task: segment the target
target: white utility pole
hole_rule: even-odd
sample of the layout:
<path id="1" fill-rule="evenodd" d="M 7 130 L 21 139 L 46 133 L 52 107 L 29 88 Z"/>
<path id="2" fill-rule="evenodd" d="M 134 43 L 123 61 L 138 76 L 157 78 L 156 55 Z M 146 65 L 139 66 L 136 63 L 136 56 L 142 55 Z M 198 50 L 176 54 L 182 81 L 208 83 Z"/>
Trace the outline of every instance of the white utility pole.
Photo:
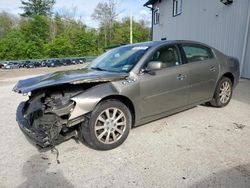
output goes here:
<path id="1" fill-rule="evenodd" d="M 133 42 L 133 18 L 132 13 L 131 11 L 130 18 L 130 44 L 134 43 Z"/>

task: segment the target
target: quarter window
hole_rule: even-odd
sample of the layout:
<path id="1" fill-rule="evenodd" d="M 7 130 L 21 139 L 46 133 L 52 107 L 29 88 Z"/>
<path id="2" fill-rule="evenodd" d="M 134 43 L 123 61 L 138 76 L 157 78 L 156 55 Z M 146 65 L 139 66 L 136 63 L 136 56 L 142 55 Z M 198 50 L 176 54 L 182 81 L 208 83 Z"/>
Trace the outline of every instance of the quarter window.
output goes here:
<path id="1" fill-rule="evenodd" d="M 213 58 L 213 54 L 210 48 L 208 48 L 204 46 L 196 45 L 198 46 L 194 45 L 183 45 L 183 49 L 185 53 L 188 64 L 189 63 L 191 62 L 204 61 L 208 59 L 212 59 Z"/>
<path id="2" fill-rule="evenodd" d="M 182 0 L 173 0 L 173 17 L 180 15 L 182 12 Z"/>

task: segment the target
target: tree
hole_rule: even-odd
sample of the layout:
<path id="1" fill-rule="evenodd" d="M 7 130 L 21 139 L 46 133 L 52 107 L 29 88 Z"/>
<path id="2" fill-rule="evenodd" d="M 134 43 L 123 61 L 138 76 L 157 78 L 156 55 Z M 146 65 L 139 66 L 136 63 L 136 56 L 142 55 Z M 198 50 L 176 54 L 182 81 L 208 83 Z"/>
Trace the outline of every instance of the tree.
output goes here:
<path id="1" fill-rule="evenodd" d="M 122 19 L 122 21 L 114 23 L 114 36 L 112 42 L 112 44 L 128 44 L 130 41 L 130 18 L 128 17 L 126 17 Z M 136 44 L 138 42 L 149 41 L 150 39 L 150 29 L 147 25 L 144 20 L 140 20 L 140 21 L 133 20 L 133 40 Z"/>
<path id="2" fill-rule="evenodd" d="M 27 19 L 22 21 L 20 25 L 20 29 L 25 36 L 27 40 L 31 40 L 33 41 L 40 42 L 44 41 L 44 42 L 48 41 L 49 35 L 49 24 L 50 20 L 48 17 L 36 15 L 31 18 L 33 19 Z"/>
<path id="3" fill-rule="evenodd" d="M 45 44 L 49 42 L 49 32 L 50 28 L 49 27 L 49 23 L 50 19 L 48 17 L 44 16 L 37 15 L 33 15 L 32 18 L 33 19 L 22 19 L 20 23 L 20 29 L 19 29 L 27 44 L 26 46 L 29 46 L 28 50 L 32 58 L 41 58 L 45 55 L 43 47 L 44 45 Z"/>
<path id="4" fill-rule="evenodd" d="M 58 36 L 54 39 L 48 43 L 44 45 L 44 50 L 48 57 L 66 57 L 72 54 L 71 53 L 72 46 L 71 46 L 69 38 L 66 36 L 61 35 L 59 36 Z"/>
<path id="5" fill-rule="evenodd" d="M 33 15 L 51 15 L 52 13 L 52 8 L 55 3 L 55 0 L 25 0 L 27 1 L 21 0 L 21 2 L 23 6 L 21 7 L 23 10 L 25 12 L 20 15 L 24 17 L 29 17 Z"/>
<path id="6" fill-rule="evenodd" d="M 49 15 L 51 10 L 44 13 L 39 13 L 43 11 L 32 11 L 27 10 L 29 17 L 16 17 L 10 14 L 4 12 L 0 13 L 0 60 L 36 59 L 51 57 L 71 57 L 90 55 L 99 55 L 107 45 L 112 45 L 129 44 L 130 17 L 126 17 L 119 22 L 117 19 L 118 14 L 116 10 L 117 4 L 116 0 L 110 0 L 105 3 L 99 3 L 92 17 L 99 21 L 100 25 L 99 29 L 92 29 L 87 27 L 81 20 L 76 18 L 76 8 L 72 9 L 72 11 L 65 11 L 53 15 Z M 146 22 L 134 20 L 133 23 L 133 36 L 134 42 L 150 41 L 150 30 Z M 46 2 L 41 0 L 25 0 L 26 2 L 31 3 L 38 4 L 38 2 Z"/>
<path id="7" fill-rule="evenodd" d="M 9 60 L 22 59 L 27 57 L 26 49 L 27 44 L 25 41 L 24 37 L 20 31 L 16 29 L 13 29 L 3 38 L 0 41 L 0 59 L 7 60 Z"/>
<path id="8" fill-rule="evenodd" d="M 0 38 L 3 37 L 14 28 L 18 25 L 18 18 L 8 13 L 3 11 L 4 12 L 0 12 Z"/>
<path id="9" fill-rule="evenodd" d="M 76 56 L 93 55 L 94 55 L 98 54 L 99 50 L 98 40 L 96 30 L 92 29 L 88 30 L 88 29 L 86 30 L 81 30 L 83 31 L 77 30 L 79 31 L 74 34 L 74 39 L 72 39 L 73 53 Z"/>
<path id="10" fill-rule="evenodd" d="M 114 21 L 116 20 L 119 14 L 117 12 L 117 4 L 118 4 L 116 0 L 108 0 L 108 2 L 103 2 L 105 3 L 100 2 L 95 9 L 93 15 L 92 13 L 92 18 L 100 22 L 100 26 L 104 28 L 105 47 L 109 42 L 109 45 L 112 39 L 112 33 L 113 35 L 112 29 Z M 108 35 L 108 39 L 107 41 L 107 37 Z"/>

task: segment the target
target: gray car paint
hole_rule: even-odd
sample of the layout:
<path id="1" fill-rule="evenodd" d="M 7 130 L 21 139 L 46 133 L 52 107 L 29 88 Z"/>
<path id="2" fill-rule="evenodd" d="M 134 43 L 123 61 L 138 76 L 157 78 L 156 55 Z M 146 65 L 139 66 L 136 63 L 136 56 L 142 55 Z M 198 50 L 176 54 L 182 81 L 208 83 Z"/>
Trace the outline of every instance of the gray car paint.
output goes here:
<path id="1" fill-rule="evenodd" d="M 19 81 L 16 85 L 13 90 L 16 92 L 21 93 L 26 93 L 43 88 L 65 84 L 78 84 L 96 82 L 105 82 L 118 80 L 123 79 L 129 74 L 125 73 L 109 72 L 105 71 L 96 71 L 85 68 L 83 69 L 73 70 L 56 72 L 51 74 L 48 74 L 28 79 L 22 80 Z"/>
<path id="2" fill-rule="evenodd" d="M 192 107 L 198 104 L 208 101 L 212 99 L 217 82 L 222 75 L 229 72 L 233 74 L 235 79 L 235 86 L 239 78 L 238 66 L 236 62 L 229 61 L 231 59 L 220 52 L 204 44 L 190 41 L 173 41 L 171 42 L 160 42 L 159 45 L 152 47 L 146 55 L 141 59 L 130 73 L 130 77 L 136 81 L 131 83 L 125 88 L 121 81 L 111 83 L 115 87 L 115 92 L 112 92 L 112 95 L 119 95 L 127 97 L 131 100 L 135 107 L 136 124 L 138 125 L 172 114 Z M 164 74 L 152 75 L 146 73 L 140 74 L 143 67 L 143 65 L 152 54 L 158 49 L 166 45 L 178 44 L 182 44 L 183 42 L 188 43 L 200 44 L 207 47 L 211 48 L 215 54 L 215 58 L 206 62 L 202 62 L 204 67 L 206 72 L 205 77 L 198 85 L 199 85 L 196 89 L 195 93 L 203 95 L 204 97 L 197 99 L 198 98 L 192 99 L 190 96 L 194 94 L 190 91 L 191 85 L 195 85 L 195 81 L 200 80 L 201 75 L 195 75 L 193 79 L 190 79 L 190 75 L 187 75 L 187 78 L 182 82 L 186 82 L 188 86 L 184 84 L 180 87 L 176 87 L 177 91 L 171 94 L 171 90 L 174 91 L 174 86 L 179 84 L 177 80 L 176 80 L 177 73 L 181 73 L 183 70 L 174 74 L 173 71 L 180 68 L 178 67 L 173 67 L 166 70 L 166 74 L 169 74 L 170 70 L 173 75 L 171 81 L 167 79 L 168 82 L 162 79 Z M 165 100 L 160 100 L 157 102 L 153 102 L 146 104 L 145 99 L 150 98 L 150 96 L 154 96 L 151 92 L 156 91 L 154 90 L 165 92 L 167 93 Z M 202 68 L 196 68 L 194 65 L 201 62 L 196 62 L 194 63 L 179 65 L 190 70 L 193 67 L 197 71 Z M 216 71 L 212 73 L 209 69 L 211 65 L 216 67 Z M 160 76 L 158 82 L 152 83 L 156 76 Z M 167 91 L 161 90 L 164 86 L 171 89 Z M 164 109 L 158 109 L 159 105 L 167 107 Z M 188 95 L 181 95 L 178 89 Z M 96 105 L 98 100 L 92 105 L 92 110 Z M 141 88 L 152 87 L 146 91 Z M 155 99 L 161 94 L 156 92 Z M 208 78 L 209 87 L 207 87 L 206 81 Z M 182 105 L 178 105 L 178 101 L 182 101 Z M 99 101 L 103 98 L 100 96 Z M 184 91 L 186 87 L 188 91 Z M 105 94 L 106 98 L 109 94 Z M 158 72 L 164 71 L 163 69 Z"/>
<path id="3" fill-rule="evenodd" d="M 200 44 L 209 47 L 209 46 L 203 44 L 190 41 L 163 41 L 159 42 L 146 43 L 152 45 L 148 50 L 146 54 L 142 57 L 129 74 L 123 73 L 112 73 L 96 71 L 94 76 L 92 72 L 86 74 L 89 76 L 81 75 L 74 76 L 68 75 L 62 75 L 65 73 L 58 73 L 61 75 L 60 79 L 53 79 L 53 75 L 35 78 L 36 81 L 31 84 L 31 80 L 22 81 L 18 83 L 14 90 L 18 92 L 28 92 L 36 89 L 56 85 L 54 84 L 75 83 L 82 84 L 88 81 L 94 82 L 107 81 L 109 82 L 97 85 L 72 98 L 77 103 L 71 115 L 70 119 L 73 119 L 77 117 L 91 112 L 102 99 L 109 97 L 119 96 L 130 100 L 134 107 L 135 111 L 135 125 L 141 124 L 181 111 L 212 99 L 217 82 L 225 73 L 232 73 L 235 79 L 234 85 L 237 84 L 239 77 L 239 66 L 235 60 L 210 47 L 215 52 L 215 58 L 206 62 L 202 62 L 202 66 L 199 62 L 192 64 L 183 64 L 163 70 L 155 71 L 155 75 L 150 74 L 143 72 L 143 66 L 150 56 L 159 48 L 168 45 L 173 45 L 185 43 L 189 43 Z M 185 79 L 179 81 L 176 77 L 180 74 L 185 74 Z M 209 70 L 210 66 L 216 66 L 216 71 L 212 73 Z M 205 71 L 204 74 L 197 73 L 197 71 Z M 195 97 L 190 97 L 193 93 Z M 141 43 L 142 47 L 145 43 Z M 209 87 L 206 87 L 208 83 Z M 204 78 L 199 79 L 204 76 Z"/>
<path id="4" fill-rule="evenodd" d="M 144 118 L 146 117 L 155 115 L 187 105 L 188 101 L 188 94 L 189 88 L 188 79 L 180 80 L 177 79 L 178 75 L 182 74 L 183 75 L 188 75 L 188 70 L 186 65 L 177 66 L 163 69 L 156 71 L 155 75 L 145 74 L 141 75 L 139 79 L 140 80 L 141 106 L 142 113 Z"/>

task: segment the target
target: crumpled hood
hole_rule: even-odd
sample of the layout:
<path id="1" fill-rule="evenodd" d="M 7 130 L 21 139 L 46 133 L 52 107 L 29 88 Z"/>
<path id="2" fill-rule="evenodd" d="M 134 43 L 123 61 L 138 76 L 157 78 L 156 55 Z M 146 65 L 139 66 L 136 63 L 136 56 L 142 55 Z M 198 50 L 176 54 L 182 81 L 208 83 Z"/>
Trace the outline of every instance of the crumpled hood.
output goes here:
<path id="1" fill-rule="evenodd" d="M 78 84 L 85 83 L 102 82 L 106 82 L 124 79 L 128 76 L 128 73 L 121 73 L 102 71 L 98 71 L 86 69 L 80 69 L 76 70 L 62 71 L 44 75 L 31 78 L 23 80 L 21 80 L 17 83 L 13 89 L 13 91 L 20 93 L 27 93 L 32 91 L 35 90 L 47 87 L 65 84 Z"/>

